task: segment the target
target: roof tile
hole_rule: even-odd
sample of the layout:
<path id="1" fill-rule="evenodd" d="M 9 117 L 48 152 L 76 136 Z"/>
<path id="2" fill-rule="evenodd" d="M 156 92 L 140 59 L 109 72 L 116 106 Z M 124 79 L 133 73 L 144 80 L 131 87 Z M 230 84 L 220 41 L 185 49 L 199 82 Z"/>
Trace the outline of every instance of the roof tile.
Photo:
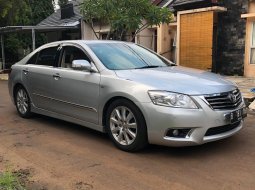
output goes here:
<path id="1" fill-rule="evenodd" d="M 81 0 L 77 0 L 79 1 L 70 1 L 74 6 L 74 16 L 70 18 L 66 19 L 61 19 L 61 10 L 59 9 L 51 15 L 39 23 L 37 26 L 66 26 L 75 24 L 79 23 L 76 21 L 79 21 L 82 17 L 79 6 L 81 4 Z"/>

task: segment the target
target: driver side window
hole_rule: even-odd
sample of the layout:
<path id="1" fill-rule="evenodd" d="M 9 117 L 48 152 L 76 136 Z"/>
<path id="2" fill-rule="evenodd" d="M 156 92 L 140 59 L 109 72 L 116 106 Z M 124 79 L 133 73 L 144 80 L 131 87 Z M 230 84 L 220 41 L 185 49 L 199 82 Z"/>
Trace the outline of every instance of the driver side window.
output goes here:
<path id="1" fill-rule="evenodd" d="M 87 55 L 80 49 L 76 47 L 72 46 L 65 46 L 63 50 L 63 53 L 61 63 L 61 67 L 64 68 L 72 68 L 72 62 L 75 60 L 88 60 L 86 61 L 91 62 Z"/>

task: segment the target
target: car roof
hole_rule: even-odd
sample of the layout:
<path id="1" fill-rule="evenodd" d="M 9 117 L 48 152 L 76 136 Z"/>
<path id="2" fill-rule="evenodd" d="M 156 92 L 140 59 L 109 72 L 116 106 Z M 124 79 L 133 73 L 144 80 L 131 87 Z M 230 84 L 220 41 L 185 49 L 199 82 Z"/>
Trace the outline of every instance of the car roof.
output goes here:
<path id="1" fill-rule="evenodd" d="M 106 44 L 119 43 L 130 43 L 128 42 L 121 41 L 107 40 L 67 40 L 63 41 L 59 41 L 48 43 L 42 46 L 46 47 L 49 46 L 58 45 L 62 43 L 72 43 L 82 45 L 87 44 L 85 45 L 92 44 L 97 44 L 102 43 Z"/>

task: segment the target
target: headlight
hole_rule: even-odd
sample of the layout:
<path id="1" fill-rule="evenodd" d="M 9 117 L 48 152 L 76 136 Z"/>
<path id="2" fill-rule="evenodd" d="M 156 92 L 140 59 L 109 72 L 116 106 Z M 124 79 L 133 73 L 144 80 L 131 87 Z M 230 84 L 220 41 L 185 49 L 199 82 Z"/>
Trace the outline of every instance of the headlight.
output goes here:
<path id="1" fill-rule="evenodd" d="M 148 91 L 148 93 L 153 103 L 157 105 L 164 106 L 179 108 L 194 109 L 198 109 L 197 105 L 194 102 L 188 95 L 180 94 L 171 92 L 163 91 Z"/>

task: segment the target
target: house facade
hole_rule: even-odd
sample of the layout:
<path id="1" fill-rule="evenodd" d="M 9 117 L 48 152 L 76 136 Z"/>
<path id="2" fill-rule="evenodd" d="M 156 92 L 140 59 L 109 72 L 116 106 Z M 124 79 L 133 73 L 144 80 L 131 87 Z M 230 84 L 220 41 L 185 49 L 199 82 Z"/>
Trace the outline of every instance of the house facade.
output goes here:
<path id="1" fill-rule="evenodd" d="M 254 2 L 247 0 L 170 0 L 167 6 L 175 13 L 175 20 L 169 25 L 163 25 L 157 28 L 158 38 L 157 37 L 158 48 L 157 52 L 175 62 L 179 65 L 205 70 L 207 70 L 227 75 L 243 75 L 253 77 L 253 66 L 248 62 L 249 52 L 249 35 L 247 31 L 251 25 L 241 18 L 241 15 L 251 12 Z"/>
<path id="2" fill-rule="evenodd" d="M 255 2 L 254 0 L 250 0 L 252 1 L 249 1 L 247 13 L 246 13 L 241 16 L 244 21 L 245 23 L 246 21 L 246 30 L 245 47 L 245 51 L 244 70 L 244 75 L 247 76 L 251 77 L 255 77 Z"/>
<path id="3" fill-rule="evenodd" d="M 210 71 L 227 75 L 244 75 L 248 77 L 255 77 L 255 0 L 153 0 L 154 4 L 161 7 L 168 7 L 175 15 L 173 22 L 169 24 L 165 24 L 148 28 L 139 33 L 134 41 L 153 50 L 181 66 L 185 66 Z M 51 16 L 40 23 L 39 25 L 44 25 L 55 24 L 54 21 L 58 21 L 62 25 L 77 25 L 77 30 L 65 31 L 58 31 L 48 34 L 49 41 L 75 39 L 96 40 L 97 38 L 91 28 L 83 21 L 78 8 L 80 0 L 72 2 L 74 7 L 74 13 L 72 17 L 63 19 L 61 15 L 63 10 L 59 10 Z M 109 30 L 109 26 L 99 23 L 94 26 L 98 39 L 105 39 Z"/>
<path id="4" fill-rule="evenodd" d="M 61 30 L 55 30 L 48 32 L 47 30 L 46 34 L 47 38 L 47 42 L 50 42 L 62 40 L 74 40 L 81 39 L 82 37 L 83 17 L 80 12 L 80 1 L 72 1 L 71 3 L 66 5 L 62 6 L 51 15 L 39 23 L 38 23 L 36 27 L 50 27 L 54 26 L 61 27 L 68 27 L 67 29 Z"/>

